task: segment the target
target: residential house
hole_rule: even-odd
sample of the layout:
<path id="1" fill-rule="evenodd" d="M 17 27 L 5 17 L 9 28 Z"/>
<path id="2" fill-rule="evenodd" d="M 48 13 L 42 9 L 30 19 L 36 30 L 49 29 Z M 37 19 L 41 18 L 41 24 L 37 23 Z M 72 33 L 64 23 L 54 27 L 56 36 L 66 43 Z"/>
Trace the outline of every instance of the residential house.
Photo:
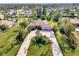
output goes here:
<path id="1" fill-rule="evenodd" d="M 25 17 L 31 17 L 32 15 L 32 10 L 31 9 L 27 9 L 25 12 Z"/>
<path id="2" fill-rule="evenodd" d="M 0 13 L 0 19 L 4 19 L 4 14 Z"/>
<path id="3" fill-rule="evenodd" d="M 79 31 L 79 18 L 75 17 L 76 18 L 71 18 L 71 21 L 74 25 L 75 23 L 76 29 L 74 30 Z"/>
<path id="4" fill-rule="evenodd" d="M 28 26 L 29 30 L 35 30 L 35 29 L 47 31 L 51 31 L 53 29 L 52 26 L 49 25 L 47 21 L 48 20 L 38 20 L 34 21 L 34 22 L 29 24 Z"/>
<path id="5" fill-rule="evenodd" d="M 53 10 L 53 8 L 51 7 L 47 8 L 46 9 L 47 15 L 49 15 Z"/>
<path id="6" fill-rule="evenodd" d="M 8 13 L 7 13 L 9 17 L 14 17 L 12 18 L 17 17 L 19 17 L 17 15 L 17 11 L 14 9 L 9 9 Z"/>

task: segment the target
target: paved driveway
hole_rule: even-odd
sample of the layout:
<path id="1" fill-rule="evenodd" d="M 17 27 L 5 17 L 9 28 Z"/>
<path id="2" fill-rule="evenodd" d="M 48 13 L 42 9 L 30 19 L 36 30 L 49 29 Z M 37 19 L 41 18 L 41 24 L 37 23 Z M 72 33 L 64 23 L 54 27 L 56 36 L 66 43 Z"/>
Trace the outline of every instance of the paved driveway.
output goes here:
<path id="1" fill-rule="evenodd" d="M 54 56 L 63 56 L 62 52 L 61 51 L 58 43 L 55 36 L 53 31 L 41 31 L 39 32 L 43 35 L 46 35 L 52 42 L 52 51 Z"/>
<path id="2" fill-rule="evenodd" d="M 36 36 L 35 35 L 36 29 L 35 31 L 31 31 L 24 40 L 24 41 L 21 46 L 17 55 L 18 56 L 26 56 L 30 43 L 32 37 Z"/>
<path id="3" fill-rule="evenodd" d="M 41 31 L 39 32 L 43 35 L 45 35 L 51 40 L 52 44 L 52 52 L 54 56 L 62 56 L 63 55 L 61 51 L 58 43 L 56 39 L 53 31 Z M 32 31 L 28 34 L 26 38 L 22 44 L 20 49 L 17 55 L 18 56 L 26 56 L 30 43 L 32 37 L 36 36 L 35 32 L 37 31 L 35 30 L 36 31 Z"/>

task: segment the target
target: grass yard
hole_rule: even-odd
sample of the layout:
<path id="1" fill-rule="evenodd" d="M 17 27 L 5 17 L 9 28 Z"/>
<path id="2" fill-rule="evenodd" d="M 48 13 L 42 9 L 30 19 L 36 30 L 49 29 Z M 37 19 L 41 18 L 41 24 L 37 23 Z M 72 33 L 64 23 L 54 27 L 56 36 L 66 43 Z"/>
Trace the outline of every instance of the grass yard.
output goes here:
<path id="1" fill-rule="evenodd" d="M 17 53 L 20 47 L 21 43 L 18 43 L 16 39 L 16 38 L 18 34 L 18 32 L 16 32 L 16 30 L 21 29 L 25 32 L 24 34 L 27 34 L 26 32 L 27 30 L 27 28 L 23 29 L 24 28 L 20 28 L 22 27 L 18 25 L 20 24 L 17 23 L 16 24 L 12 26 L 12 27 L 0 32 L 0 56 L 15 56 Z M 23 18 L 19 19 L 23 21 L 25 21 L 21 19 Z M 12 44 L 15 42 L 17 44 Z"/>
<path id="2" fill-rule="evenodd" d="M 53 21 L 55 20 L 51 20 L 47 22 L 52 26 L 57 26 L 57 22 Z"/>
<path id="3" fill-rule="evenodd" d="M 32 39 L 32 40 L 27 53 L 28 56 L 52 56 L 53 54 L 51 48 L 51 44 L 50 43 L 46 44 L 37 44 L 39 43 L 35 44 L 33 43 L 38 39 L 35 37 L 33 38 Z M 43 36 L 41 37 L 44 37 L 44 38 L 46 41 L 49 40 L 49 39 L 45 37 Z M 41 39 L 40 38 L 40 40 L 41 40 Z"/>
<path id="4" fill-rule="evenodd" d="M 3 31 L 0 31 L 0 56 L 13 56 L 17 55 L 18 52 L 21 45 L 21 43 L 18 43 L 17 39 L 16 38 L 18 34 L 19 33 L 15 30 L 23 30 L 23 35 L 25 35 L 25 38 L 28 33 L 27 26 L 26 28 L 22 28 L 17 21 L 16 24 L 12 26 L 12 27 L 7 29 Z M 19 20 L 18 21 L 20 22 L 24 22 L 25 20 L 25 18 L 18 18 Z M 16 19 L 15 17 L 13 20 Z"/>
<path id="5" fill-rule="evenodd" d="M 66 56 L 72 56 L 73 54 L 74 53 L 65 40 L 65 39 L 62 38 L 62 35 L 58 30 L 55 34 L 58 42 L 62 51 L 63 55 Z"/>
<path id="6" fill-rule="evenodd" d="M 17 54 L 18 50 L 19 50 L 20 44 L 12 45 L 12 44 L 15 40 L 18 33 L 14 32 L 17 28 L 18 30 L 18 27 L 16 23 L 15 25 L 8 29 L 4 31 L 1 31 L 0 34 L 0 55 L 4 56 L 5 54 L 5 56 L 10 55 L 8 56 L 12 55 L 12 56 Z"/>

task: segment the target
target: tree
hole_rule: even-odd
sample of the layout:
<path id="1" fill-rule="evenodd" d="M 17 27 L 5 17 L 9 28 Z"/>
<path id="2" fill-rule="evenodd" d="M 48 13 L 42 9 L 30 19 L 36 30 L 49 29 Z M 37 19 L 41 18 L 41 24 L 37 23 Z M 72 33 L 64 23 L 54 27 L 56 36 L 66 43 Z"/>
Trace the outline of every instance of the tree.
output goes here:
<path id="1" fill-rule="evenodd" d="M 18 32 L 17 30 L 18 34 L 16 38 L 17 41 L 19 42 L 23 42 L 24 39 L 23 32 L 22 30 L 18 30 Z"/>
<path id="2" fill-rule="evenodd" d="M 6 27 L 4 24 L 0 26 L 0 30 L 4 31 L 5 30 L 7 29 L 7 25 Z"/>
<path id="3" fill-rule="evenodd" d="M 60 22 L 59 28 L 61 32 L 68 36 L 72 33 L 72 31 L 76 30 L 75 29 L 75 25 L 71 23 L 69 18 L 66 18 L 61 21 Z"/>
<path id="4" fill-rule="evenodd" d="M 67 18 L 66 18 L 62 20 L 59 25 L 59 29 L 60 31 L 63 35 L 63 39 L 66 41 L 70 48 L 72 48 L 73 51 L 76 47 L 76 44 L 73 37 L 71 35 L 72 33 L 75 29 L 75 25 L 71 23 L 69 19 Z"/>
<path id="5" fill-rule="evenodd" d="M 40 44 L 38 45 L 42 44 L 42 45 L 50 43 L 50 41 L 46 39 L 49 39 L 45 36 L 39 35 L 37 36 L 36 36 L 32 39 L 33 41 L 32 40 L 33 44 L 37 45 L 35 44 Z"/>
<path id="6" fill-rule="evenodd" d="M 25 22 L 21 22 L 20 25 L 21 27 L 26 28 L 27 27 L 27 23 Z"/>
<path id="7" fill-rule="evenodd" d="M 56 12 L 55 10 L 52 14 L 51 12 L 52 16 L 50 17 L 52 17 L 54 21 L 58 21 L 60 16 L 60 11 L 58 9 Z"/>
<path id="8" fill-rule="evenodd" d="M 56 33 L 58 30 L 58 26 L 54 26 L 53 29 L 54 32 Z"/>
<path id="9" fill-rule="evenodd" d="M 42 15 L 46 16 L 46 9 L 44 7 L 43 10 Z"/>
<path id="10" fill-rule="evenodd" d="M 42 14 L 42 12 L 41 8 L 39 9 L 37 9 L 37 18 L 41 18 Z"/>

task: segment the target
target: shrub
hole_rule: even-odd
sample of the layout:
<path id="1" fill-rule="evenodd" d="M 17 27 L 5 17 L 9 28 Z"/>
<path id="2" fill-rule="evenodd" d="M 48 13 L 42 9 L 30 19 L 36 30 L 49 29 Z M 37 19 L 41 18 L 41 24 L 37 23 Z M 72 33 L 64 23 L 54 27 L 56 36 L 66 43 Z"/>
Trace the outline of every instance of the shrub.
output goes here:
<path id="1" fill-rule="evenodd" d="M 37 36 L 33 38 L 33 43 L 36 44 L 44 44 L 42 45 L 49 43 L 51 41 L 45 39 L 49 39 L 45 36 L 40 36 L 42 35 L 38 36 Z"/>
<path id="2" fill-rule="evenodd" d="M 20 25 L 22 28 L 26 28 L 27 27 L 27 23 L 25 22 L 21 22 Z"/>

